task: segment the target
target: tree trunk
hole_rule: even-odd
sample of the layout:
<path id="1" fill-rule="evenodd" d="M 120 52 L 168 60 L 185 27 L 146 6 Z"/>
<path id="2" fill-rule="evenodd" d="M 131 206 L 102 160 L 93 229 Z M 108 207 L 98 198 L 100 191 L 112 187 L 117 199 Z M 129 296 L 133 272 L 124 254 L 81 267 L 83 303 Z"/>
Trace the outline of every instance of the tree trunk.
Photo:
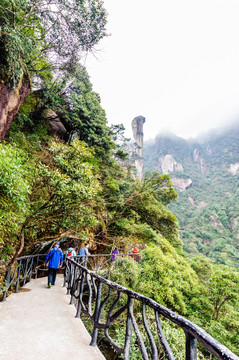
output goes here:
<path id="1" fill-rule="evenodd" d="M 0 84 L 0 142 L 4 138 L 12 122 L 20 107 L 30 93 L 31 85 L 30 79 L 28 75 L 23 75 L 19 82 L 17 87 L 13 89 L 8 87 L 3 83 Z"/>

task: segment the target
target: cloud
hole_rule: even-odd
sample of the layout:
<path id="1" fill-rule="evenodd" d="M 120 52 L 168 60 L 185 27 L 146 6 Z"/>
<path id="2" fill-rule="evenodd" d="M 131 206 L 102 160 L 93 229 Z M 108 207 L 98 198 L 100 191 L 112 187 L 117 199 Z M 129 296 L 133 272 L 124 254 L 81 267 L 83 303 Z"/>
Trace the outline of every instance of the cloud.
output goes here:
<path id="1" fill-rule="evenodd" d="M 153 138 L 163 127 L 170 127 L 176 134 L 185 138 L 193 137 L 206 130 L 219 126 L 238 117 L 239 113 L 238 89 L 239 79 L 239 48 L 238 44 L 239 24 L 238 20 L 239 4 L 236 0 L 221 1 L 215 0 L 195 2 L 188 0 L 155 1 L 149 0 L 146 7 L 144 0 L 104 0 L 105 6 L 109 13 L 109 31 L 112 35 L 101 42 L 99 48 L 103 51 L 98 53 L 99 61 L 92 57 L 87 58 L 86 64 L 95 90 L 101 95 L 102 105 L 105 109 L 109 123 L 123 123 L 126 128 L 126 136 L 132 136 L 131 129 L 131 120 L 140 113 L 147 119 L 144 127 L 145 139 Z"/>

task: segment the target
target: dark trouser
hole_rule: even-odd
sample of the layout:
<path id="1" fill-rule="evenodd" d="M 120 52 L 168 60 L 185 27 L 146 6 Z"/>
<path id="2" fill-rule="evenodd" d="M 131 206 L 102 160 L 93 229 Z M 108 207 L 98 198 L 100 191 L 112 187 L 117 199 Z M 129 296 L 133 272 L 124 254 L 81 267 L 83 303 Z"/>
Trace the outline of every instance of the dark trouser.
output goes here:
<path id="1" fill-rule="evenodd" d="M 57 272 L 58 269 L 50 268 L 48 270 L 48 285 L 55 285 L 56 276 Z"/>

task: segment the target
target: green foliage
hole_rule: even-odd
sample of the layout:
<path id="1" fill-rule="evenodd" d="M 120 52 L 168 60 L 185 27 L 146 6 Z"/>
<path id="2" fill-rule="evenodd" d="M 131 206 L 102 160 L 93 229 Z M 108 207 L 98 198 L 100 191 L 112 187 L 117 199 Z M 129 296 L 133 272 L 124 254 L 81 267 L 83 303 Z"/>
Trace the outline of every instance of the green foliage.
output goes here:
<path id="1" fill-rule="evenodd" d="M 7 82 L 11 87 L 15 87 L 24 72 L 33 72 L 35 75 L 49 78 L 49 64 L 46 60 L 49 56 L 54 54 L 58 60 L 54 62 L 54 66 L 59 66 L 59 62 L 62 63 L 71 61 L 73 63 L 78 61 L 82 52 L 92 50 L 94 46 L 100 39 L 106 35 L 105 27 L 106 23 L 106 12 L 100 0 L 85 0 L 79 1 L 75 0 L 70 2 L 64 0 L 50 1 L 40 1 L 36 2 L 32 0 L 4 0 L 1 2 L 0 15 L 0 61 L 1 67 L 0 78 Z"/>
<path id="2" fill-rule="evenodd" d="M 129 236 L 131 235 L 139 239 L 143 242 L 152 241 L 156 241 L 157 233 L 161 234 L 171 241 L 174 245 L 180 248 L 181 243 L 178 237 L 178 228 L 177 221 L 174 215 L 167 209 L 163 203 L 167 203 L 176 195 L 167 179 L 166 185 L 164 179 L 160 179 L 157 173 L 157 181 L 160 180 L 162 185 L 162 189 L 157 189 L 157 191 L 151 186 L 150 177 L 145 180 L 147 181 L 131 180 L 127 174 L 121 179 L 106 178 L 107 183 L 104 184 L 104 196 L 107 202 L 107 208 L 110 214 L 110 221 L 108 221 L 110 234 Z"/>
<path id="3" fill-rule="evenodd" d="M 136 239 L 141 242 L 144 243 L 157 242 L 158 240 L 158 235 L 156 231 L 152 229 L 152 227 L 146 223 L 135 222 L 135 221 L 134 217 L 137 215 L 132 213 L 132 218 L 128 217 L 128 218 L 121 217 L 117 222 L 116 220 L 114 227 L 115 233 L 119 232 L 122 235 Z"/>
<path id="4" fill-rule="evenodd" d="M 210 294 L 210 299 L 213 304 L 214 309 L 213 318 L 218 320 L 219 316 L 223 316 L 223 313 L 228 303 L 232 304 L 230 305 L 238 304 L 239 298 L 238 287 L 239 289 L 239 273 L 234 271 L 226 266 L 219 266 L 213 265 L 213 271 L 210 278 L 208 282 L 208 287 Z"/>
<path id="5" fill-rule="evenodd" d="M 181 139 L 164 137 L 157 140 L 155 145 L 145 149 L 146 168 L 152 171 L 159 157 L 170 153 L 183 165 L 184 170 L 173 174 L 180 178 L 193 178 L 193 186 L 185 192 L 179 193 L 179 202 L 175 203 L 177 196 L 169 176 L 157 172 L 147 173 L 142 181 L 132 178 L 124 146 L 127 142 L 122 124 L 108 128 L 105 112 L 101 106 L 99 95 L 94 92 L 87 70 L 78 64 L 82 52 L 92 50 L 95 44 L 105 35 L 106 13 L 100 0 L 65 1 L 2 0 L 0 8 L 0 79 L 12 88 L 17 87 L 25 74 L 30 74 L 37 88 L 24 103 L 11 130 L 6 143 L 0 143 L 0 247 L 1 259 L 11 259 L 21 243 L 24 248 L 24 253 L 28 253 L 33 245 L 58 238 L 64 234 L 73 234 L 78 237 L 90 237 L 100 251 L 115 245 L 124 250 L 136 243 L 148 245 L 142 252 L 142 261 L 136 263 L 132 258 L 119 258 L 113 262 L 110 275 L 112 280 L 147 296 L 192 320 L 236 353 L 238 348 L 239 309 L 238 304 L 238 272 L 223 266 L 211 263 L 203 257 L 185 258 L 179 237 L 177 219 L 167 207 L 168 205 L 179 218 L 185 249 L 190 253 L 203 253 L 221 263 L 232 265 L 239 259 L 237 241 L 239 226 L 237 216 L 239 210 L 237 177 L 224 170 L 237 160 L 238 133 L 230 133 L 227 138 L 215 137 L 204 145 L 193 145 Z M 43 114 L 46 109 L 52 109 L 59 117 L 70 136 L 68 144 L 50 137 Z M 177 359 L 183 359 L 184 337 L 180 329 L 163 319 L 162 324 L 168 341 L 177 354 Z M 119 321 L 114 330 L 118 342 L 123 343 L 124 330 Z M 134 335 L 131 356 L 132 360 L 140 358 Z M 142 328 L 141 307 L 135 302 L 134 310 Z M 149 313 L 149 325 L 154 336 L 157 331 L 153 316 Z M 202 158 L 204 162 L 192 160 L 195 155 Z M 205 356 L 199 352 L 199 359 Z"/>
<path id="6" fill-rule="evenodd" d="M 109 278 L 111 281 L 119 283 L 122 286 L 124 286 L 131 289 L 135 289 L 137 288 L 138 278 L 138 266 L 137 264 L 133 259 L 129 257 L 124 257 L 126 258 L 116 258 L 113 263 L 110 272 L 110 276 Z"/>
<path id="7" fill-rule="evenodd" d="M 154 300 L 189 319 L 204 329 L 212 336 L 238 355 L 238 334 L 239 296 L 238 289 L 239 273 L 227 267 L 214 264 L 204 257 L 186 258 L 179 254 L 175 250 L 165 238 L 159 237 L 157 245 L 151 245 L 142 251 L 142 261 L 133 264 L 131 259 L 120 259 L 113 264 L 110 274 L 112 280 L 119 283 Z M 182 330 L 172 324 L 166 319 L 162 319 L 162 324 L 165 336 L 180 360 L 184 358 L 184 348 L 185 336 Z M 139 303 L 135 301 L 134 306 L 134 313 L 144 338 L 141 314 L 142 310 Z M 157 331 L 154 316 L 148 310 L 147 318 L 152 334 L 156 337 Z M 116 339 L 121 343 L 124 330 L 119 325 L 116 332 Z M 199 359 L 208 359 L 209 355 L 200 346 Z M 134 353 L 135 359 L 141 358 L 136 347 Z M 145 339 L 147 345 L 147 337 Z"/>
<path id="8" fill-rule="evenodd" d="M 172 183 L 169 176 L 165 174 L 161 175 L 158 172 L 154 171 L 151 174 L 147 171 L 144 177 L 144 181 L 147 186 L 153 190 L 153 196 L 162 203 L 166 205 L 170 203 L 172 200 L 176 200 L 177 198 L 177 194 L 173 187 Z"/>
<path id="9" fill-rule="evenodd" d="M 66 80 L 63 79 L 63 85 L 62 92 L 66 93 L 64 112 L 63 118 L 65 115 L 65 125 L 70 131 L 74 131 L 75 135 L 81 140 L 86 141 L 90 146 L 94 146 L 98 154 L 101 156 L 115 146 L 112 140 L 110 128 L 106 124 L 107 122 L 105 112 L 101 107 L 99 95 L 92 90 L 92 85 L 90 82 L 89 76 L 86 70 L 83 66 L 77 66 L 69 77 L 69 71 L 66 75 Z"/>
<path id="10" fill-rule="evenodd" d="M 32 147 L 22 150 L 14 149 L 9 145 L 2 144 L 0 157 L 4 158 L 4 162 L 0 163 L 2 175 L 1 185 L 2 189 L 0 200 L 2 205 L 1 226 L 0 226 L 2 245 L 9 244 L 13 247 L 19 243 L 19 233 L 25 228 L 26 246 L 49 239 L 64 231 L 75 231 L 81 233 L 97 224 L 97 219 L 92 209 L 93 202 L 100 190 L 97 172 L 97 168 L 94 164 L 94 156 L 86 144 L 78 141 L 69 146 L 63 144 L 52 142 L 46 158 L 42 153 L 43 161 L 39 161 L 37 151 L 30 153 Z M 29 161 L 24 162 L 25 158 Z M 10 161 L 5 163 L 6 159 Z M 9 208 L 9 200 L 11 205 Z"/>
<path id="11" fill-rule="evenodd" d="M 182 314 L 187 315 L 191 312 L 200 312 L 201 303 L 198 299 L 198 295 L 202 289 L 200 289 L 200 284 L 195 273 L 185 259 L 178 254 L 175 250 L 164 238 L 160 238 L 160 246 L 153 245 L 143 252 L 143 259 L 140 271 L 140 277 L 142 280 L 140 286 L 140 290 L 144 292 L 144 294 L 162 304 Z"/>
<path id="12" fill-rule="evenodd" d="M 239 259 L 238 234 L 239 229 L 238 216 L 239 207 L 238 202 L 238 174 L 233 175 L 230 171 L 230 166 L 238 162 L 238 144 L 239 136 L 238 125 L 233 128 L 221 134 L 212 134 L 203 142 L 189 141 L 175 137 L 159 136 L 154 145 L 146 144 L 144 149 L 145 167 L 148 171 L 157 168 L 158 160 L 167 154 L 171 154 L 175 160 L 183 166 L 183 172 L 176 171 L 169 174 L 171 177 L 182 178 L 190 178 L 192 181 L 192 186 L 184 191 L 178 191 L 178 201 L 170 203 L 169 208 L 178 219 L 180 231 L 180 236 L 184 244 L 184 250 L 191 254 L 203 254 L 217 261 L 217 263 L 237 267 Z"/>
<path id="13" fill-rule="evenodd" d="M 239 274 L 238 272 L 226 266 L 214 264 L 204 257 L 200 256 L 200 257 L 191 258 L 190 261 L 201 282 L 204 287 L 204 291 L 202 300 L 206 299 L 210 303 L 210 308 L 206 309 L 202 306 L 201 316 L 197 318 L 193 321 L 197 321 L 199 325 L 203 326 L 209 334 L 210 334 L 236 354 L 238 354 L 239 342 L 238 323 L 239 313 L 239 294 L 238 290 Z"/>
<path id="14" fill-rule="evenodd" d="M 111 151 L 116 147 L 113 141 L 113 137 L 111 129 L 107 126 L 107 122 L 105 112 L 101 106 L 99 95 L 93 91 L 89 76 L 85 68 L 81 65 L 77 65 L 71 70 L 62 69 L 61 75 L 57 81 L 43 81 L 42 88 L 32 93 L 24 103 L 17 116 L 17 123 L 12 123 L 11 131 L 21 130 L 30 133 L 35 132 L 39 133 L 39 126 L 45 126 L 46 132 L 49 127 L 46 114 L 48 109 L 53 110 L 65 127 L 67 131 L 65 139 L 71 141 L 76 138 L 85 142 L 89 145 L 94 146 L 94 150 L 101 158 L 108 158 Z"/>
<path id="15" fill-rule="evenodd" d="M 27 200 L 31 193 L 31 179 L 28 175 L 29 170 L 33 171 L 33 169 L 29 163 L 26 167 L 27 155 L 22 150 L 16 147 L 2 143 L 0 145 L 0 222 L 0 240 L 1 256 L 3 259 L 9 255 L 13 249 L 12 238 L 13 233 L 17 233 L 20 232 L 21 226 L 29 210 L 28 202 Z"/>

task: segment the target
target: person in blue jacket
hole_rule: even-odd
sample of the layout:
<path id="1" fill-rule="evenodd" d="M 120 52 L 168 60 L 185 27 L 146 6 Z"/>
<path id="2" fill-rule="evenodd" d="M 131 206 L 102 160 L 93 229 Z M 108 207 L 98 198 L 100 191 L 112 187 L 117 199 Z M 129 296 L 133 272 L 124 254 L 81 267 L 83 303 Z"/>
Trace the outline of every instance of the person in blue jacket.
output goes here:
<path id="1" fill-rule="evenodd" d="M 89 245 L 88 243 L 85 243 L 85 246 L 78 251 L 78 255 L 80 256 L 80 260 L 82 261 L 83 266 L 86 266 L 88 258 L 88 257 L 90 254 L 88 249 Z"/>
<path id="2" fill-rule="evenodd" d="M 52 285 L 55 285 L 56 276 L 58 268 L 62 266 L 63 260 L 63 255 L 62 251 L 59 246 L 60 244 L 58 241 L 54 246 L 52 250 L 47 254 L 45 263 L 47 264 L 48 268 L 48 285 L 49 289 Z"/>

